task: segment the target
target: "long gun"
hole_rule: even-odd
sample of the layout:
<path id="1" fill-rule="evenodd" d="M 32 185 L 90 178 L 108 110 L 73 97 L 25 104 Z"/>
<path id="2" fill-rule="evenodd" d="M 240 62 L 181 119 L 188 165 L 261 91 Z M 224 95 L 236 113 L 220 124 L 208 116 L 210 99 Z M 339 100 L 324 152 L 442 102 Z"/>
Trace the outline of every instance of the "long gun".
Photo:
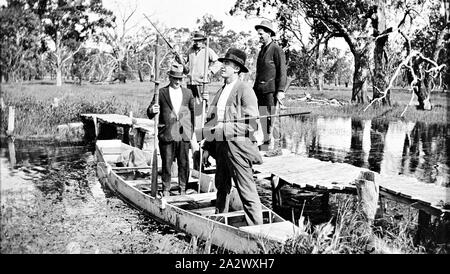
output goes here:
<path id="1" fill-rule="evenodd" d="M 158 131 L 159 111 L 154 118 L 154 146 L 153 154 L 151 182 L 151 196 L 156 197 L 157 195 L 158 183 L 157 179 L 158 173 L 158 158 L 157 154 L 158 150 L 157 139 Z M 154 70 L 155 74 L 154 79 L 155 86 L 154 89 L 155 103 L 159 105 L 159 90 L 158 73 L 159 75 L 158 66 L 158 47 L 159 35 L 156 36 L 155 55 L 155 66 Z"/>
<path id="2" fill-rule="evenodd" d="M 202 93 L 202 97 L 204 96 L 203 95 L 206 91 L 206 86 L 208 73 L 209 57 L 209 37 L 207 37 L 205 50 L 204 69 L 203 80 Z M 202 154 L 203 149 L 201 147 L 199 150 L 199 176 L 198 193 L 200 193 L 200 185 L 202 173 Z M 206 107 L 205 100 L 201 97 L 202 103 L 201 123 L 201 127 L 204 127 Z"/>
<path id="3" fill-rule="evenodd" d="M 312 112 L 294 112 L 292 113 L 275 114 L 269 115 L 251 116 L 240 118 L 229 120 L 219 120 L 218 122 L 226 123 L 227 122 L 241 122 L 251 120 L 261 119 L 268 118 L 277 117 L 294 116 L 298 116 L 310 114 Z"/>
<path id="4" fill-rule="evenodd" d="M 146 18 L 159 34 L 162 37 L 166 44 L 167 44 L 174 54 L 178 55 L 178 57 L 180 57 L 179 55 L 175 50 L 172 45 L 168 42 L 164 36 L 152 22 L 145 14 L 143 14 L 145 18 Z M 181 61 L 181 58 L 180 59 Z"/>

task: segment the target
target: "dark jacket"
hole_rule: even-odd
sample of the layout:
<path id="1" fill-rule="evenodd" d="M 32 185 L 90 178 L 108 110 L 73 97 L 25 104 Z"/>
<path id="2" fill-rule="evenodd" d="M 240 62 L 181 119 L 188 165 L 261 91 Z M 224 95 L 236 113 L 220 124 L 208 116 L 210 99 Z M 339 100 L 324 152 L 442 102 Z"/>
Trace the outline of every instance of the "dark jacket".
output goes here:
<path id="1" fill-rule="evenodd" d="M 177 116 L 173 108 L 169 92 L 169 86 L 159 89 L 159 101 L 160 111 L 158 125 L 158 139 L 163 142 L 180 141 L 191 141 L 195 126 L 194 107 L 194 98 L 190 89 L 182 88 L 183 97 L 180 109 Z M 150 105 L 147 109 L 147 115 L 151 120 L 156 114 L 152 112 L 152 107 L 155 103 L 155 96 L 154 96 Z"/>
<path id="2" fill-rule="evenodd" d="M 268 46 L 262 46 L 258 56 L 256 70 L 256 77 L 255 82 L 253 88 L 256 94 L 271 93 L 281 91 L 285 91 L 287 80 L 287 71 L 286 60 L 284 52 L 281 47 L 277 45 L 273 40 Z"/>
<path id="3" fill-rule="evenodd" d="M 248 159 L 253 163 L 262 163 L 262 159 L 260 155 L 257 147 L 252 141 L 253 135 L 256 130 L 257 125 L 255 120 L 243 122 L 226 122 L 223 126 L 223 137 L 220 141 L 227 141 L 231 154 L 237 157 Z M 224 120 L 228 121 L 241 118 L 259 116 L 257 101 L 256 97 L 250 86 L 245 83 L 238 80 L 234 86 L 227 100 L 224 115 Z M 222 87 L 215 96 L 208 110 L 205 128 L 210 128 L 215 126 L 218 120 L 217 113 L 217 103 L 224 87 Z M 217 134 L 212 132 L 204 132 L 206 140 L 203 149 L 208 150 L 214 158 L 220 156 L 215 154 L 215 144 Z"/>

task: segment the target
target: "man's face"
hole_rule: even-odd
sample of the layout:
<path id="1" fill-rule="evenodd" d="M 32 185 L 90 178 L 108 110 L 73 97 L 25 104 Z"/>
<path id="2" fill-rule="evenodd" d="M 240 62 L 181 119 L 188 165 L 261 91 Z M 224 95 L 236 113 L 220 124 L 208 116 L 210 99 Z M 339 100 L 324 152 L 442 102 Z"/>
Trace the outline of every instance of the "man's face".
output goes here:
<path id="1" fill-rule="evenodd" d="M 176 89 L 180 87 L 182 82 L 182 78 L 178 78 L 170 76 L 169 77 L 170 83 L 170 87 L 174 88 L 175 89 Z"/>
<path id="2" fill-rule="evenodd" d="M 261 28 L 257 29 L 257 30 L 259 38 L 259 42 L 262 44 L 264 44 L 268 43 L 271 38 L 271 34 L 270 33 L 265 31 L 264 29 Z"/>
<path id="3" fill-rule="evenodd" d="M 221 75 L 224 79 L 228 79 L 229 78 L 235 73 L 239 71 L 239 67 L 233 62 L 231 61 L 225 60 L 222 62 L 221 71 Z"/>
<path id="4" fill-rule="evenodd" d="M 194 48 L 199 49 L 201 49 L 205 47 L 205 40 L 194 40 Z"/>

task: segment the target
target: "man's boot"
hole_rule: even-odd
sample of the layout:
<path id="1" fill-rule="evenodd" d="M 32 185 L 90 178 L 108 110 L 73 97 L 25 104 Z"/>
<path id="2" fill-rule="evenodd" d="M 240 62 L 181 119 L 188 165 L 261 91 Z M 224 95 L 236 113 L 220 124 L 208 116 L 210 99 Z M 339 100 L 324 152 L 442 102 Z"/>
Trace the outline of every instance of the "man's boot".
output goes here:
<path id="1" fill-rule="evenodd" d="M 276 139 L 274 142 L 274 148 L 268 151 L 263 155 L 266 157 L 270 157 L 281 156 L 282 154 L 280 139 Z"/>

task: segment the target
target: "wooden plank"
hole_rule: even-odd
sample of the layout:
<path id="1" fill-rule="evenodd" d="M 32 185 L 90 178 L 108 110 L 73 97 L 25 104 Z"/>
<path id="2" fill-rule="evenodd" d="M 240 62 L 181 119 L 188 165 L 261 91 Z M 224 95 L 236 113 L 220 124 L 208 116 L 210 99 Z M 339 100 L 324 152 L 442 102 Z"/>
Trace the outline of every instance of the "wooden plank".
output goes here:
<path id="1" fill-rule="evenodd" d="M 138 167 L 112 167 L 113 170 L 133 170 L 146 169 L 150 169 L 153 167 L 149 166 L 142 166 Z"/>
<path id="2" fill-rule="evenodd" d="M 168 203 L 197 202 L 215 200 L 218 193 L 214 192 L 210 192 L 208 193 L 201 193 L 186 195 L 180 195 L 164 197 L 161 199 Z"/>
<path id="3" fill-rule="evenodd" d="M 189 211 L 202 216 L 205 216 L 214 214 L 216 209 L 215 206 L 210 206 L 212 207 L 205 207 L 196 209 L 192 209 L 190 210 Z"/>
<path id="4" fill-rule="evenodd" d="M 273 239 L 279 242 L 283 242 L 290 238 L 300 234 L 300 229 L 292 223 L 288 221 L 278 222 L 260 225 L 250 226 L 243 226 L 238 229 L 254 234 L 257 234 L 268 238 Z"/>

